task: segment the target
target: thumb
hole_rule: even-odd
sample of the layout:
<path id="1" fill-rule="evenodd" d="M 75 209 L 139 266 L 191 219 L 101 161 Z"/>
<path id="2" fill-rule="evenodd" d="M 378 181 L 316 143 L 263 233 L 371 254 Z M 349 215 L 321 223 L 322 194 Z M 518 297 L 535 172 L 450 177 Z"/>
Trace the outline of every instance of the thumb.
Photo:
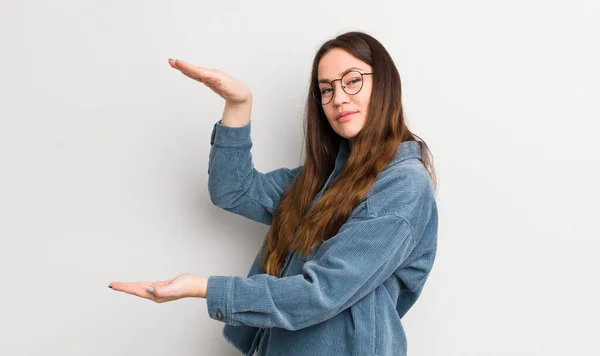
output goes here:
<path id="1" fill-rule="evenodd" d="M 179 296 L 179 288 L 174 284 L 169 281 L 164 282 L 160 282 L 154 283 L 146 287 L 146 290 L 156 296 L 165 298 L 168 297 L 175 297 Z"/>

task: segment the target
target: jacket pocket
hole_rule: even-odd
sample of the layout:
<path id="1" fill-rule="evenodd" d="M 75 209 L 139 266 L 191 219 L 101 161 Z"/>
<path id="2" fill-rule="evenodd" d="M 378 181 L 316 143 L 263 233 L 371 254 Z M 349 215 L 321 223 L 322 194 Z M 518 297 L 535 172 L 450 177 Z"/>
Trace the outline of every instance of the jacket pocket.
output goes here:
<path id="1" fill-rule="evenodd" d="M 367 355 L 377 355 L 377 331 L 378 333 L 376 322 L 376 302 L 375 293 L 371 292 L 363 298 L 358 301 L 349 308 L 350 315 L 353 325 L 353 329 L 355 337 L 355 341 L 357 348 L 357 353 Z"/>

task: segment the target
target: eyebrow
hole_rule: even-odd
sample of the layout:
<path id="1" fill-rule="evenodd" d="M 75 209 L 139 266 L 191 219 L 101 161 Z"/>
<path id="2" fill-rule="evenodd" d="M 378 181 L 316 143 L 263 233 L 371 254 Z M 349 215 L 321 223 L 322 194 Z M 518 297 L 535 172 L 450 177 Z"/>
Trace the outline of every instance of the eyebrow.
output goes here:
<path id="1" fill-rule="evenodd" d="M 355 70 L 357 69 L 362 71 L 363 69 L 356 67 L 352 67 L 348 69 L 341 73 L 341 77 L 342 76 L 350 71 Z M 319 85 L 321 83 L 329 83 L 331 82 L 327 79 L 322 79 L 318 80 Z"/>

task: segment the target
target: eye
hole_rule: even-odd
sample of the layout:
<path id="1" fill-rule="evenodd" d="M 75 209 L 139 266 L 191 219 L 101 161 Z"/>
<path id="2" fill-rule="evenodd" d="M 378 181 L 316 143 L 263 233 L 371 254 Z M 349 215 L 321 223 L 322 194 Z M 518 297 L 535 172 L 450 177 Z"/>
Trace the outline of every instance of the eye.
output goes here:
<path id="1" fill-rule="evenodd" d="M 329 88 L 325 88 L 321 90 L 321 94 L 325 94 L 329 92 L 328 91 L 332 90 Z"/>

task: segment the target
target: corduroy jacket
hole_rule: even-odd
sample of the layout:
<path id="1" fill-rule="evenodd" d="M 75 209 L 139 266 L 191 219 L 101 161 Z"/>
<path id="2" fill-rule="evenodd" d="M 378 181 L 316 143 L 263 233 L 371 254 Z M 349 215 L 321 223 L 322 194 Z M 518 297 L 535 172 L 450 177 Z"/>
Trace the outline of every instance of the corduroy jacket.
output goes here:
<path id="1" fill-rule="evenodd" d="M 377 177 L 371 189 L 334 236 L 312 250 L 308 258 L 300 257 L 298 252 L 288 254 L 279 278 L 264 273 L 259 264 L 265 241 L 259 251 L 247 276 L 209 276 L 206 296 L 208 313 L 211 318 L 224 323 L 223 337 L 245 355 L 291 356 L 374 355 L 398 356 L 407 354 L 407 341 L 401 320 L 420 295 L 434 263 L 437 244 L 438 217 L 433 185 L 421 161 L 420 144 L 415 141 L 405 141 L 400 146 L 395 157 Z M 268 225 L 284 191 L 290 186 L 303 167 L 277 169 L 267 173 L 257 171 L 252 161 L 251 123 L 237 128 L 225 126 L 218 121 L 213 128 L 210 143 L 208 187 L 212 203 L 225 210 Z M 311 208 L 340 174 L 349 155 L 348 141 L 341 140 L 333 172 L 312 202 Z"/>

